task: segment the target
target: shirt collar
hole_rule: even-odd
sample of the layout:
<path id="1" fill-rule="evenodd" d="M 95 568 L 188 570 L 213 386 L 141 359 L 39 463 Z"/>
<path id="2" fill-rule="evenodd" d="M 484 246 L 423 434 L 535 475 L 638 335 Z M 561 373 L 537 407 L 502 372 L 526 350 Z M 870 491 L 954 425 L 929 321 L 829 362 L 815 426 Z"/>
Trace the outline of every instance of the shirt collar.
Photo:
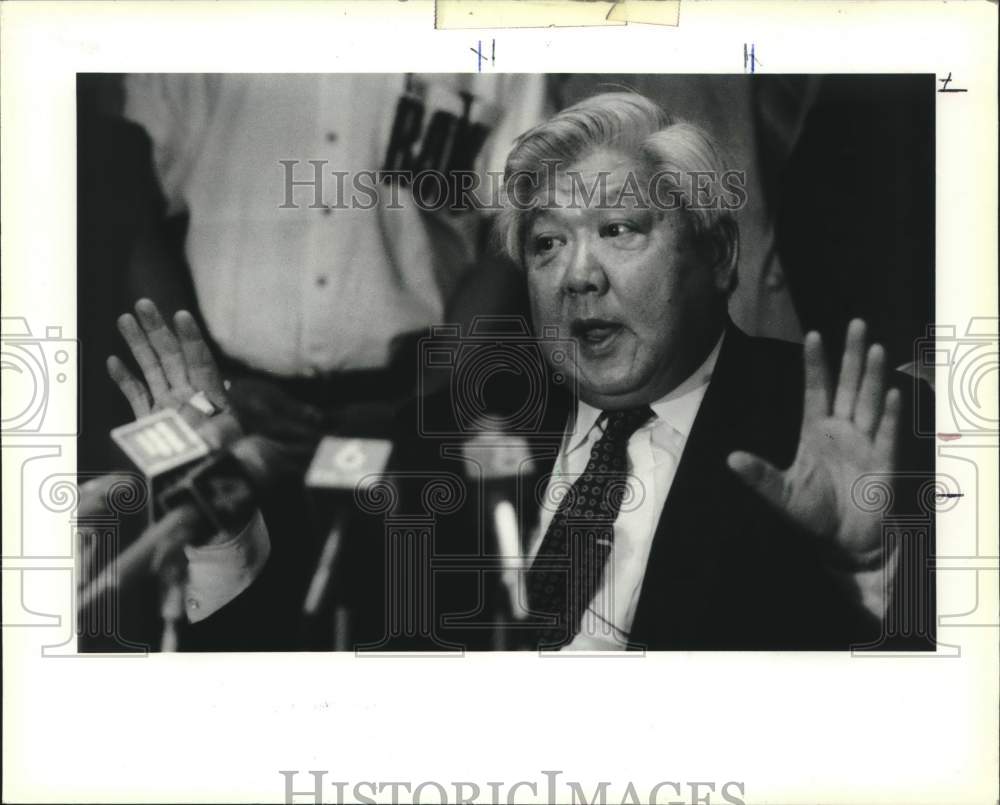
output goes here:
<path id="1" fill-rule="evenodd" d="M 666 422 L 686 439 L 689 435 L 705 392 L 713 374 L 725 335 L 724 332 L 705 360 L 692 374 L 665 396 L 650 404 L 657 421 Z M 568 442 L 567 452 L 572 452 L 588 441 L 591 432 L 597 424 L 602 411 L 578 399 Z"/>

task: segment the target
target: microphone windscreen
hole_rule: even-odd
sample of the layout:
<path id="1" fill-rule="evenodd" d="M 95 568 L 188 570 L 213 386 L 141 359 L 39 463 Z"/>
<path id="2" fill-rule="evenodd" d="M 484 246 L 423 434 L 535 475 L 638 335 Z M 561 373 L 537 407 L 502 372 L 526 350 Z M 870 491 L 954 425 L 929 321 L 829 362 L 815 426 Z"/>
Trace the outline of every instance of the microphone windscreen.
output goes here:
<path id="1" fill-rule="evenodd" d="M 148 415 L 128 424 L 111 430 L 111 437 L 146 478 L 156 477 L 202 458 L 210 452 L 210 445 L 173 409 L 165 409 Z"/>
<path id="2" fill-rule="evenodd" d="M 465 442 L 462 449 L 467 474 L 471 477 L 481 477 L 487 480 L 516 478 L 532 470 L 533 464 L 527 441 L 523 437 L 515 435 L 490 433 L 480 433 Z"/>
<path id="3" fill-rule="evenodd" d="M 381 439 L 347 438 L 328 436 L 321 441 L 305 477 L 306 485 L 311 488 L 341 490 L 353 490 L 371 483 L 385 470 L 392 448 L 391 441 Z"/>

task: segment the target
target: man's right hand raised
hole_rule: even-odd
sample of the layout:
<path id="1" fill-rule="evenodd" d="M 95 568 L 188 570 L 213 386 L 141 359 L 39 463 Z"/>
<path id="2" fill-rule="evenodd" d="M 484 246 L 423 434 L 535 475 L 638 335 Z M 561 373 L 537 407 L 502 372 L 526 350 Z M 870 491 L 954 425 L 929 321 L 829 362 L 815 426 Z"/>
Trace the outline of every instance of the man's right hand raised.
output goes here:
<path id="1" fill-rule="evenodd" d="M 108 358 L 107 367 L 109 374 L 128 401 L 136 418 L 164 409 L 176 409 L 193 427 L 198 428 L 214 415 L 226 418 L 216 430 L 225 435 L 222 441 L 227 442 L 243 434 L 235 417 L 218 368 L 194 317 L 188 311 L 178 311 L 173 318 L 175 333 L 165 321 L 154 303 L 148 299 L 140 299 L 135 306 L 135 315 L 127 313 L 118 318 L 118 327 L 140 369 L 145 382 L 137 378 L 120 358 L 114 355 Z"/>

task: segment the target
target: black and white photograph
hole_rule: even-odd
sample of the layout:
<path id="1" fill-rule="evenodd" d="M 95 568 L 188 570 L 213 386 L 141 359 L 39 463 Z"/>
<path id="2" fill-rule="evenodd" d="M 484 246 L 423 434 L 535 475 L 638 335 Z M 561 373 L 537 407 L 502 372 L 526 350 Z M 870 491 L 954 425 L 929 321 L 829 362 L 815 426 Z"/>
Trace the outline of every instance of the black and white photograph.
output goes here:
<path id="1" fill-rule="evenodd" d="M 3 589 L 5 802 L 780 803 L 987 803 L 996 802 L 1000 601 L 997 255 L 996 4 L 466 0 L 299 3 L 47 3 L 3 2 Z"/>
<path id="2" fill-rule="evenodd" d="M 105 515 L 110 501 L 148 497 L 147 513 L 117 530 L 118 545 L 100 544 L 100 530 L 84 534 L 80 642 L 85 651 L 137 645 L 155 650 L 620 650 L 933 648 L 933 392 L 912 352 L 934 317 L 934 75 L 279 75 L 133 74 L 78 77 L 78 286 L 108 292 L 78 297 L 86 343 L 108 345 L 82 357 L 81 470 L 109 469 L 82 487 L 87 504 Z"/>

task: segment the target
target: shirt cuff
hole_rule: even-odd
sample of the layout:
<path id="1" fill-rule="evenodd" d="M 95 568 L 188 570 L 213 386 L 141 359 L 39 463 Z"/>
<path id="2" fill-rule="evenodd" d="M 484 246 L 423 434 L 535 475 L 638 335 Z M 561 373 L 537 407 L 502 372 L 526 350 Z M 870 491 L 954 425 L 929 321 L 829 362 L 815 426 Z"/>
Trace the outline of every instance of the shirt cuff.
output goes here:
<path id="1" fill-rule="evenodd" d="M 188 569 L 185 593 L 185 610 L 189 621 L 193 624 L 205 619 L 233 600 L 255 580 L 265 565 L 270 553 L 269 535 L 259 509 L 244 529 L 233 538 L 223 543 L 199 546 L 186 546 L 184 550 L 188 561 Z"/>
<path id="2" fill-rule="evenodd" d="M 853 591 L 864 608 L 880 621 L 884 621 L 891 598 L 898 561 L 899 548 L 896 546 L 885 561 L 872 568 L 853 571 L 837 570 L 833 571 L 842 584 Z"/>

